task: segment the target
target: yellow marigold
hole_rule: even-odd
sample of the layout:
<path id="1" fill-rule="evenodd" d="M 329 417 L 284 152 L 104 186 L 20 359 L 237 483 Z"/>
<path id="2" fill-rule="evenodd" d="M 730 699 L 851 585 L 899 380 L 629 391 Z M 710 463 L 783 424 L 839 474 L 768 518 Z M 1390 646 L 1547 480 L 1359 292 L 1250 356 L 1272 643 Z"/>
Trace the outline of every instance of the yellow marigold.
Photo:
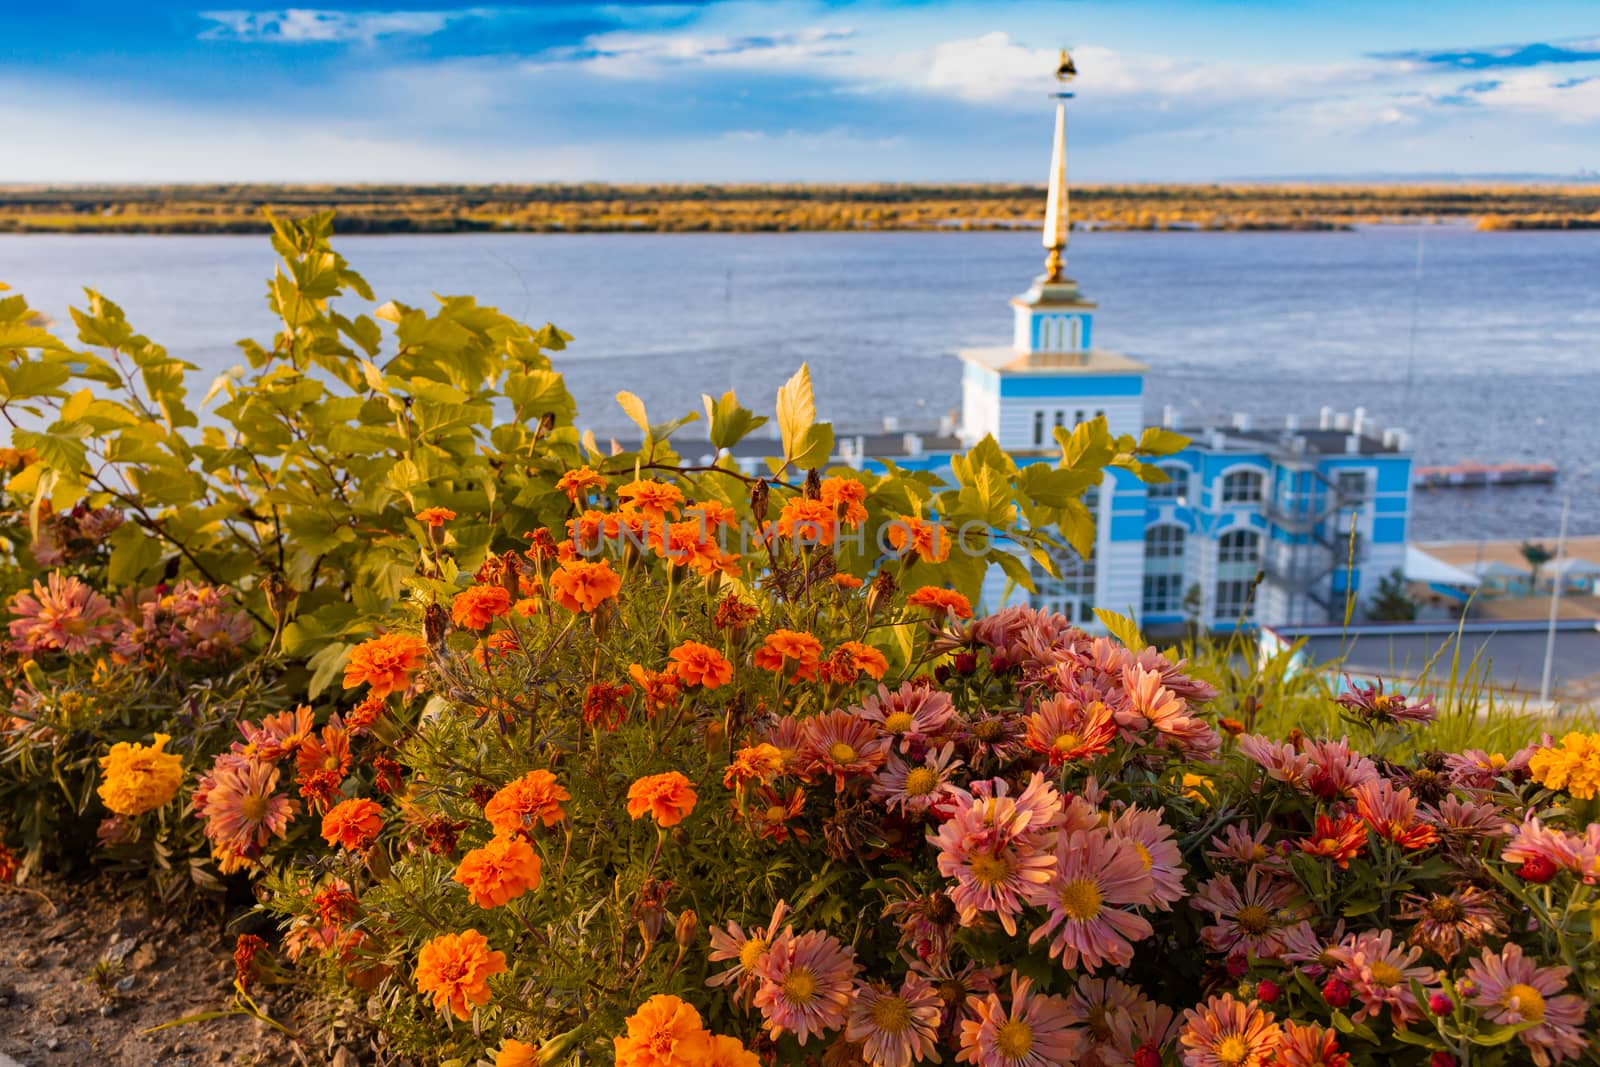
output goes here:
<path id="1" fill-rule="evenodd" d="M 484 807 L 484 813 L 497 835 L 507 835 L 532 829 L 537 824 L 549 827 L 561 822 L 565 816 L 561 803 L 571 798 L 549 770 L 535 769 L 497 791 Z"/>
<path id="2" fill-rule="evenodd" d="M 690 1041 L 690 1050 L 680 1062 L 697 1067 L 761 1067 L 761 1060 L 735 1037 L 704 1033 L 698 1039 Z"/>
<path id="3" fill-rule="evenodd" d="M 608 562 L 604 560 L 596 562 L 577 560 L 563 562 L 550 578 L 551 594 L 558 604 L 570 611 L 593 612 L 606 601 L 615 598 L 620 589 L 622 579 L 612 571 Z"/>
<path id="4" fill-rule="evenodd" d="M 1206 794 L 1214 789 L 1214 782 L 1209 778 L 1196 774 L 1185 772 L 1182 777 L 1183 796 L 1205 806 L 1210 806 Z"/>
<path id="5" fill-rule="evenodd" d="M 450 509 L 442 507 L 430 507 L 416 513 L 416 518 L 431 528 L 439 528 L 447 522 L 454 520 L 457 516 L 456 512 Z"/>
<path id="6" fill-rule="evenodd" d="M 410 683 L 410 676 L 426 662 L 427 647 L 421 639 L 407 634 L 389 633 L 358 645 L 349 652 L 343 683 L 345 689 L 356 688 L 364 682 L 370 685 L 372 694 L 382 698 L 393 692 L 406 690 Z"/>
<path id="7" fill-rule="evenodd" d="M 703 1049 L 706 1036 L 701 1018 L 693 1006 L 675 996 L 659 994 L 649 998 L 626 1022 L 627 1034 L 613 1039 L 616 1067 L 688 1067 L 706 1062 L 694 1054 Z"/>
<path id="8" fill-rule="evenodd" d="M 504 615 L 511 609 L 511 595 L 505 587 L 496 585 L 474 585 L 460 592 L 453 598 L 451 612 L 452 622 L 467 630 L 480 631 L 488 627 L 494 618 Z"/>
<path id="9" fill-rule="evenodd" d="M 677 824 L 692 811 L 696 804 L 697 796 L 688 778 L 680 772 L 672 771 L 640 778 L 631 785 L 628 792 L 627 811 L 635 821 L 647 813 L 662 827 L 669 827 Z"/>
<path id="10" fill-rule="evenodd" d="M 907 598 L 907 605 L 911 607 L 922 607 L 938 613 L 949 612 L 959 619 L 969 619 L 973 614 L 973 610 L 967 597 L 957 591 L 924 585 Z"/>
<path id="11" fill-rule="evenodd" d="M 176 794 L 183 778 L 182 757 L 162 750 L 171 739 L 169 734 L 156 733 L 152 745 L 118 742 L 99 762 L 103 777 L 97 793 L 108 809 L 120 815 L 134 816 L 156 809 L 170 802 Z"/>
<path id="12" fill-rule="evenodd" d="M 465 855 L 453 879 L 466 887 L 474 904 L 483 908 L 497 907 L 539 886 L 542 880 L 542 862 L 527 841 L 520 837 L 496 837 L 480 848 L 472 850 Z"/>
<path id="13" fill-rule="evenodd" d="M 590 490 L 606 488 L 607 480 L 597 472 L 589 468 L 576 468 L 563 474 L 556 484 L 556 488 L 564 492 L 575 505 L 579 505 Z"/>
<path id="14" fill-rule="evenodd" d="M 487 939 L 474 928 L 458 934 L 443 934 L 424 944 L 419 953 L 415 979 L 420 992 L 431 996 L 435 1008 L 442 1012 L 447 1010 L 462 1021 L 471 1017 L 471 1007 L 487 1004 L 491 995 L 487 980 L 507 969 L 504 953 L 489 949 Z"/>
<path id="15" fill-rule="evenodd" d="M 1562 738 L 1559 746 L 1539 748 L 1529 759 L 1529 770 L 1536 781 L 1550 789 L 1564 790 L 1577 799 L 1591 799 L 1600 794 L 1600 733 L 1588 733 L 1570 732 Z"/>
<path id="16" fill-rule="evenodd" d="M 539 1049 L 534 1045 L 515 1039 L 507 1039 L 496 1053 L 493 1067 L 541 1067 L 542 1062 Z"/>

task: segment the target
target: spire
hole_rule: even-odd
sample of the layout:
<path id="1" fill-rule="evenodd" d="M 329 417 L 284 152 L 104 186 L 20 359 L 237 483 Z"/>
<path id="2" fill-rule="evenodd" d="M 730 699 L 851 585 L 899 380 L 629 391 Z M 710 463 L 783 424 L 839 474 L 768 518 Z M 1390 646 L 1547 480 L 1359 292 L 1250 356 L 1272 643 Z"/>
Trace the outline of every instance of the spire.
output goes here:
<path id="1" fill-rule="evenodd" d="M 1066 178 L 1066 124 L 1065 101 L 1074 95 L 1064 87 L 1076 75 L 1076 68 L 1067 51 L 1062 49 L 1056 77 L 1063 85 L 1062 91 L 1056 93 L 1057 103 L 1052 159 L 1048 184 L 1047 205 L 1042 242 L 1048 253 L 1046 263 L 1046 281 L 1055 282 L 1062 280 L 1063 257 L 1070 229 L 1069 199 Z"/>

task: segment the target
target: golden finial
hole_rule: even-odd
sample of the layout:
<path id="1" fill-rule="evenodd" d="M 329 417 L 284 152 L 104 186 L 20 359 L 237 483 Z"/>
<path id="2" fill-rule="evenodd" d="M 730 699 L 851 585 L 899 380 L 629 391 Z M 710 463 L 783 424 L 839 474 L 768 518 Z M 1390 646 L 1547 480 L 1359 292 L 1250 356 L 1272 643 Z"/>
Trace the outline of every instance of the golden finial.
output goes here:
<path id="1" fill-rule="evenodd" d="M 1075 65 L 1067 50 L 1063 47 L 1060 52 L 1060 58 L 1056 76 L 1057 80 L 1063 82 L 1070 81 L 1077 73 Z"/>

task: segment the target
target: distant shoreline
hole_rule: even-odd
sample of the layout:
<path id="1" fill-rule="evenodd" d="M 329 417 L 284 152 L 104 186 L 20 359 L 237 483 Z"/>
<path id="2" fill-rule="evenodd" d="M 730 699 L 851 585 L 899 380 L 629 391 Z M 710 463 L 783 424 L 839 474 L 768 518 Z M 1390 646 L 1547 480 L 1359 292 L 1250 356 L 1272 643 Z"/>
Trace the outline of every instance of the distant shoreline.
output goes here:
<path id="1" fill-rule="evenodd" d="M 0 186 L 0 233 L 110 234 L 260 234 L 268 231 L 265 210 L 294 217 L 332 209 L 336 232 L 348 234 L 565 233 L 737 233 L 940 231 L 964 232 L 1038 228 L 1044 190 L 1022 185 L 581 185 L 314 185 Z M 1274 183 L 1223 185 L 1091 185 L 1072 190 L 1072 214 L 1084 229 L 1130 231 L 1259 232 L 1345 232 L 1359 225 L 1451 223 L 1486 230 L 1600 230 L 1600 184 L 1531 185 L 1395 184 L 1339 185 Z"/>

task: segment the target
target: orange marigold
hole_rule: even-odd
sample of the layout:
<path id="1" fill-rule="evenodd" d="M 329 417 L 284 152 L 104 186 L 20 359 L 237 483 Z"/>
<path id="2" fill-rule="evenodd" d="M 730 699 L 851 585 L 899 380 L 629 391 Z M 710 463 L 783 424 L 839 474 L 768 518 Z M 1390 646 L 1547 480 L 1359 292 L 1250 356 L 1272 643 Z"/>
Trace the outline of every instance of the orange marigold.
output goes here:
<path id="1" fill-rule="evenodd" d="M 629 675 L 642 691 L 647 712 L 651 715 L 675 707 L 681 693 L 682 681 L 678 674 L 670 670 L 658 671 L 648 669 L 639 664 L 632 664 L 629 668 Z"/>
<path id="2" fill-rule="evenodd" d="M 534 1045 L 515 1039 L 507 1038 L 495 1054 L 494 1067 L 541 1067 L 542 1061 L 540 1050 Z"/>
<path id="3" fill-rule="evenodd" d="M 866 644 L 852 640 L 841 643 L 829 659 L 827 672 L 830 680 L 844 685 L 853 682 L 863 673 L 875 680 L 882 679 L 888 669 L 888 661 L 882 652 Z"/>
<path id="4" fill-rule="evenodd" d="M 551 594 L 558 604 L 570 611 L 593 612 L 606 601 L 615 598 L 620 590 L 621 578 L 612 571 L 608 561 L 569 560 L 563 563 L 550 578 Z"/>
<path id="5" fill-rule="evenodd" d="M 417 512 L 416 518 L 431 528 L 438 528 L 457 518 L 457 513 L 450 509 L 442 507 L 430 507 Z"/>
<path id="6" fill-rule="evenodd" d="M 506 614 L 511 608 L 511 595 L 505 587 L 497 585 L 474 585 L 458 593 L 452 601 L 451 616 L 456 626 L 475 631 L 480 631 L 488 627 L 493 619 Z"/>
<path id="7" fill-rule="evenodd" d="M 772 744 L 765 742 L 739 749 L 733 761 L 725 771 L 723 782 L 726 788 L 741 787 L 751 782 L 766 784 L 783 771 L 785 763 L 782 751 Z"/>
<path id="8" fill-rule="evenodd" d="M 379 834 L 382 826 L 382 808 L 376 803 L 366 798 L 357 798 L 343 801 L 332 808 L 323 816 L 321 831 L 326 843 L 354 851 L 363 850 L 370 846 Z"/>
<path id="9" fill-rule="evenodd" d="M 631 785 L 628 792 L 627 812 L 635 821 L 647 813 L 662 827 L 670 827 L 682 821 L 695 807 L 697 796 L 688 778 L 680 772 L 672 771 L 640 778 Z"/>
<path id="10" fill-rule="evenodd" d="M 482 908 L 497 907 L 540 885 L 542 878 L 542 861 L 523 837 L 497 836 L 481 847 L 470 851 L 463 858 L 454 876 L 454 880 L 466 887 L 474 904 Z"/>
<path id="11" fill-rule="evenodd" d="M 705 644 L 690 640 L 681 643 L 669 653 L 669 658 L 673 661 L 671 669 L 689 686 L 700 685 L 707 689 L 715 689 L 732 681 L 733 673 L 732 665 L 719 651 Z"/>
<path id="12" fill-rule="evenodd" d="M 450 1011 L 457 1019 L 470 1019 L 471 1007 L 487 1004 L 491 996 L 488 979 L 507 970 L 504 953 L 489 949 L 487 939 L 474 928 L 458 934 L 443 934 L 424 944 L 420 950 L 415 978 L 419 992 L 431 996 L 436 1011 Z"/>
<path id="13" fill-rule="evenodd" d="M 951 548 L 951 536 L 941 524 L 902 514 L 888 524 L 888 538 L 892 547 L 902 556 L 910 552 L 915 552 L 920 560 L 932 563 L 940 563 L 948 558 Z"/>
<path id="14" fill-rule="evenodd" d="M 655 480 L 637 480 L 621 487 L 618 491 L 618 495 L 629 509 L 653 517 L 676 516 L 684 498 L 682 491 L 674 485 Z"/>
<path id="15" fill-rule="evenodd" d="M 601 474 L 589 468 L 576 468 L 563 474 L 556 484 L 556 488 L 564 492 L 574 505 L 579 505 L 590 490 L 606 488 L 607 481 Z"/>
<path id="16" fill-rule="evenodd" d="M 427 647 L 421 639 L 407 634 L 389 633 L 358 645 L 349 652 L 343 683 L 345 689 L 355 688 L 365 682 L 370 685 L 372 694 L 381 698 L 397 691 L 403 691 L 409 686 L 411 675 L 426 663 Z"/>
<path id="17" fill-rule="evenodd" d="M 501 788 L 485 803 L 484 813 L 497 835 L 508 835 L 531 829 L 537 824 L 549 827 L 561 822 L 566 817 L 561 803 L 570 799 L 570 795 L 548 770 L 536 769 Z"/>
<path id="18" fill-rule="evenodd" d="M 848 591 L 859 589 L 865 584 L 863 579 L 846 573 L 837 573 L 832 576 L 832 581 L 838 588 Z"/>
<path id="19" fill-rule="evenodd" d="M 701 1018 L 693 1006 L 675 996 L 659 994 L 649 998 L 626 1022 L 627 1034 L 613 1039 L 616 1067 L 687 1067 L 705 1062 L 696 1053 L 704 1046 L 706 1035 Z"/>
<path id="20" fill-rule="evenodd" d="M 842 520 L 853 527 L 867 520 L 867 512 L 864 503 L 868 490 L 864 483 L 840 477 L 828 477 L 820 482 L 820 501 L 829 507 Z"/>
<path id="21" fill-rule="evenodd" d="M 960 619 L 972 618 L 973 610 L 967 597 L 957 591 L 930 586 L 925 586 L 918 589 L 907 598 L 907 606 L 926 608 L 937 613 L 949 613 Z"/>
<path id="22" fill-rule="evenodd" d="M 814 636 L 807 633 L 783 629 L 779 629 L 766 637 L 761 648 L 754 651 L 753 662 L 757 668 L 774 672 L 789 672 L 790 681 L 815 681 L 821 654 L 821 642 Z"/>
<path id="23" fill-rule="evenodd" d="M 830 546 L 836 541 L 838 520 L 833 507 L 820 500 L 813 500 L 797 497 L 786 503 L 779 515 L 777 526 L 779 533 L 783 536 L 807 546 Z"/>

